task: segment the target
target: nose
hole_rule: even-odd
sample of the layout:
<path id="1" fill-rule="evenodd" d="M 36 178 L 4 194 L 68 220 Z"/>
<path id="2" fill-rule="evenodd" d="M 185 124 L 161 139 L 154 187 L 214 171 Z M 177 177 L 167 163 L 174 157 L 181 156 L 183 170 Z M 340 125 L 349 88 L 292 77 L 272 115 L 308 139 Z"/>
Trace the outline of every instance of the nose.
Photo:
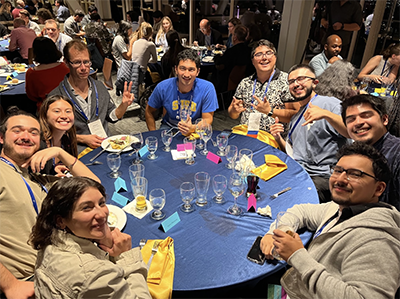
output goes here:
<path id="1" fill-rule="evenodd" d="M 108 208 L 106 207 L 102 207 L 98 206 L 96 209 L 95 219 L 96 218 L 97 220 L 102 219 L 103 219 L 107 218 L 108 214 Z"/>
<path id="2" fill-rule="evenodd" d="M 349 180 L 347 173 L 344 171 L 338 176 L 337 180 L 341 182 L 346 182 L 346 184 Z"/>

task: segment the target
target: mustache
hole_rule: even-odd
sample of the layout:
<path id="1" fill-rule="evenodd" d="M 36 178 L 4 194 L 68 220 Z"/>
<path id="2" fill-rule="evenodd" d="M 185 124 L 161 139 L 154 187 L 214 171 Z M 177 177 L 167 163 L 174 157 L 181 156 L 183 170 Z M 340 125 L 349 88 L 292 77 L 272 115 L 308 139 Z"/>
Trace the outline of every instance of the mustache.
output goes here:
<path id="1" fill-rule="evenodd" d="M 18 145 L 33 145 L 31 146 L 35 145 L 35 143 L 29 140 L 17 140 L 15 143 Z"/>
<path id="2" fill-rule="evenodd" d="M 347 187 L 346 187 L 339 183 L 334 183 L 333 187 L 335 188 L 337 187 L 349 192 L 353 191 L 349 188 Z"/>

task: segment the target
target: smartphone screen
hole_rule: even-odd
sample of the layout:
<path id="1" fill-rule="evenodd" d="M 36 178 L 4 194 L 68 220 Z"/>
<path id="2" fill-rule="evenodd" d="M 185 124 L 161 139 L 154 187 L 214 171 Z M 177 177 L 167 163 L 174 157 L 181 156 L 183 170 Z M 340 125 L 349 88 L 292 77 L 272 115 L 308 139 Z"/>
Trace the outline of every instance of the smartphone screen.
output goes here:
<path id="1" fill-rule="evenodd" d="M 258 236 L 254 242 L 249 252 L 248 253 L 247 258 L 251 261 L 261 265 L 264 264 L 265 260 L 265 256 L 262 252 L 260 248 L 260 241 L 261 243 L 262 236 Z"/>
<path id="2" fill-rule="evenodd" d="M 223 130 L 220 134 L 223 136 L 225 136 L 229 138 L 229 137 L 231 134 L 231 130 L 228 130 L 227 129 Z"/>

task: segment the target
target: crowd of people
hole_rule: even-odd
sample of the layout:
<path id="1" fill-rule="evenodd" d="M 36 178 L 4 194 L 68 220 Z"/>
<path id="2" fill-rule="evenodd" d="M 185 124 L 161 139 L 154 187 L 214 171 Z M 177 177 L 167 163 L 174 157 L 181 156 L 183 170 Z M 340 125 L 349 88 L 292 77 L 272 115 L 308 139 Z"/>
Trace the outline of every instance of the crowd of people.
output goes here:
<path id="1" fill-rule="evenodd" d="M 32 48 L 35 65 L 26 72 L 26 95 L 37 104 L 37 117 L 15 108 L 0 122 L 0 155 L 0 291 L 8 298 L 65 298 L 78 293 L 80 297 L 151 298 L 146 282 L 147 269 L 138 247 L 133 249 L 130 236 L 115 229 L 111 231 L 107 223 L 109 212 L 105 202 L 105 190 L 100 181 L 78 158 L 78 154 L 88 147 L 96 149 L 110 133 L 108 125 L 121 119 L 135 99 L 132 82 L 125 81 L 120 105 L 115 105 L 105 85 L 90 76 L 90 68 L 95 63 L 90 39 L 99 41 L 103 59 L 109 56 L 119 69 L 126 60 L 135 63 L 144 77 L 150 63 L 157 63 L 156 45 L 162 47 L 165 53 L 161 61 L 161 79 L 152 92 L 144 109 L 148 131 L 176 127 L 185 137 L 195 132 L 195 121 L 200 118 L 212 124 L 215 112 L 219 107 L 217 93 L 227 90 L 227 80 L 235 68 L 244 70 L 227 111 L 231 119 L 238 119 L 249 135 L 267 134 L 289 156 L 299 163 L 310 176 L 317 190 L 320 204 L 296 205 L 288 210 L 300 219 L 300 226 L 316 233 L 306 249 L 297 233 L 292 236 L 277 230 L 275 221 L 261 241 L 261 249 L 268 259 L 272 259 L 272 248 L 291 266 L 280 282 L 290 298 L 393 298 L 400 284 L 400 137 L 391 134 L 388 129 L 390 119 L 385 99 L 352 88 L 357 75 L 353 66 L 339 55 L 346 41 L 339 32 L 356 29 L 346 23 L 334 24 L 321 52 L 307 64 L 293 65 L 287 73 L 277 68 L 277 50 L 273 43 L 257 36 L 247 22 L 234 18 L 228 21 L 229 36 L 225 44 L 220 32 L 206 19 L 201 20 L 194 45 L 214 47 L 225 51 L 214 59 L 219 82 L 211 82 L 200 77 L 201 59 L 198 52 L 183 46 L 170 18 L 158 13 L 154 14 L 154 26 L 140 19 L 135 11 L 127 12 L 127 20 L 119 23 L 115 37 L 108 31 L 95 6 L 91 6 L 87 15 L 78 10 L 69 16 L 63 0 L 56 0 L 57 14 L 52 18 L 42 14 L 44 30 L 36 30 L 29 17 L 35 7 L 38 15 L 42 7 L 18 0 L 18 5 L 13 11 L 3 2 L 0 16 L 14 16 L 14 27 L 10 36 L 10 50 L 19 48 L 22 61 L 28 60 L 28 49 Z M 358 78 L 380 84 L 391 84 L 397 79 L 400 62 L 400 45 L 392 44 L 380 55 L 373 57 L 359 73 Z M 156 126 L 156 116 L 161 108 L 163 112 L 160 128 Z M 271 9 L 272 16 L 281 19 L 280 14 Z M 64 34 L 60 29 L 59 21 L 64 21 Z"/>

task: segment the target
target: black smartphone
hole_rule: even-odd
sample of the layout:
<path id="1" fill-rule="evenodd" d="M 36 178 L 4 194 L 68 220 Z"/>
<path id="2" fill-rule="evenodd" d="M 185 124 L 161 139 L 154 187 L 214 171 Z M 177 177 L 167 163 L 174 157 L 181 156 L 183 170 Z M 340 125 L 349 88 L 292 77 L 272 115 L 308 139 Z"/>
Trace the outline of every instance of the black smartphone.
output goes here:
<path id="1" fill-rule="evenodd" d="M 222 136 L 227 136 L 225 137 L 229 138 L 230 134 L 231 136 L 232 130 L 226 129 L 224 130 L 220 133 Z"/>
<path id="2" fill-rule="evenodd" d="M 261 265 L 263 265 L 265 261 L 265 256 L 262 252 L 260 248 L 260 244 L 262 237 L 263 236 L 258 236 L 254 242 L 249 252 L 248 253 L 247 258 L 251 261 Z"/>
<path id="3" fill-rule="evenodd" d="M 180 132 L 178 128 L 171 128 L 171 131 L 174 138 L 179 132 Z"/>

